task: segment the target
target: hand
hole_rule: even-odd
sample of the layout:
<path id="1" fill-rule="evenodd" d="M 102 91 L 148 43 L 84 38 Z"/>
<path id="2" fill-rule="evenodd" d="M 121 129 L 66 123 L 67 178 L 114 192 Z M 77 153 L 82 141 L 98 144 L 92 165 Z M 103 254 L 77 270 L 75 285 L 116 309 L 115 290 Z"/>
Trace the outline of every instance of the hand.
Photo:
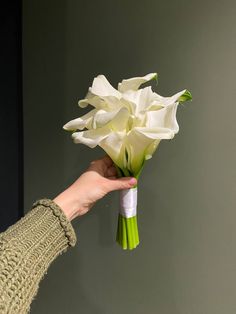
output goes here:
<path id="1" fill-rule="evenodd" d="M 134 178 L 129 177 L 121 178 L 116 178 L 116 169 L 110 157 L 106 156 L 103 158 L 98 160 L 92 161 L 88 169 L 70 186 L 63 192 L 56 197 L 53 201 L 60 206 L 65 213 L 68 219 L 71 220 L 78 216 L 84 215 L 89 211 L 96 201 L 104 197 L 108 193 L 112 191 L 117 190 L 132 188 L 138 181 Z"/>

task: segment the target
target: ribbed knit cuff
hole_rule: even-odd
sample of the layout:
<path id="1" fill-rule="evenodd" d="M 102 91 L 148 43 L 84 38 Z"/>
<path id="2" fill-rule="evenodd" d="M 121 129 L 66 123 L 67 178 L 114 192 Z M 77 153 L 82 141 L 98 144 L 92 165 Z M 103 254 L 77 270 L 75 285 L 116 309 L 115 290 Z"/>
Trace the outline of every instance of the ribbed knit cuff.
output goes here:
<path id="1" fill-rule="evenodd" d="M 24 314 L 29 312 L 31 303 L 38 290 L 39 283 L 46 273 L 49 266 L 57 256 L 67 251 L 68 247 L 75 246 L 77 238 L 73 228 L 71 224 L 60 207 L 50 199 L 41 199 L 34 203 L 32 209 L 23 217 L 18 222 L 11 226 L 4 232 L 0 234 L 0 314 Z"/>
<path id="2" fill-rule="evenodd" d="M 61 225 L 65 232 L 65 234 L 68 239 L 68 244 L 71 246 L 75 246 L 77 240 L 75 232 L 73 227 L 63 211 L 55 202 L 49 199 L 45 198 L 43 199 L 38 200 L 33 204 L 33 208 L 38 207 L 36 206 L 41 205 L 48 208 L 50 211 L 51 209 L 53 213 L 59 220 Z"/>

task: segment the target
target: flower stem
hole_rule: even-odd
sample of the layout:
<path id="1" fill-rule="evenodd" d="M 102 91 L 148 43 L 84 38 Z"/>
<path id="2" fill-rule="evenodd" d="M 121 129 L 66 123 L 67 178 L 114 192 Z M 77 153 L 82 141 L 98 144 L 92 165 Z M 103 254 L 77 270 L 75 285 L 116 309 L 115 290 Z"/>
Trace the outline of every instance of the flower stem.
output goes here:
<path id="1" fill-rule="evenodd" d="M 118 219 L 118 224 L 116 241 L 120 244 L 123 249 L 127 249 L 131 250 L 135 248 L 136 248 L 139 243 L 139 238 L 137 220 L 137 216 L 132 217 L 130 218 L 126 218 L 119 214 Z"/>

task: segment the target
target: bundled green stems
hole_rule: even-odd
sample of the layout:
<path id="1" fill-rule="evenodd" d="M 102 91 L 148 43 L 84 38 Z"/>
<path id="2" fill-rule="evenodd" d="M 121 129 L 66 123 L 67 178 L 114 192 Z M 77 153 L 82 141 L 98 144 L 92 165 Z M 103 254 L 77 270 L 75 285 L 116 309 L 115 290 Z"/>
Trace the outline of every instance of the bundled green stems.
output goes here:
<path id="1" fill-rule="evenodd" d="M 121 210 L 118 217 L 117 235 L 116 238 L 117 243 L 124 249 L 128 249 L 131 250 L 137 247 L 139 243 L 139 236 L 136 211 L 135 210 L 135 215 L 130 217 L 124 217 L 127 216 L 122 214 L 123 211 Z M 131 176 L 132 176 L 129 171 L 125 169 L 121 169 L 117 167 L 118 174 L 120 177 Z M 136 186 L 131 189 L 137 189 L 137 186 Z M 139 176 L 135 176 L 136 178 Z"/>
<path id="2" fill-rule="evenodd" d="M 120 244 L 123 249 L 127 249 L 131 250 L 135 248 L 136 248 L 139 243 L 139 237 L 137 221 L 137 216 L 131 217 L 132 218 L 127 218 L 123 217 L 119 212 L 118 221 L 117 234 L 116 241 Z"/>

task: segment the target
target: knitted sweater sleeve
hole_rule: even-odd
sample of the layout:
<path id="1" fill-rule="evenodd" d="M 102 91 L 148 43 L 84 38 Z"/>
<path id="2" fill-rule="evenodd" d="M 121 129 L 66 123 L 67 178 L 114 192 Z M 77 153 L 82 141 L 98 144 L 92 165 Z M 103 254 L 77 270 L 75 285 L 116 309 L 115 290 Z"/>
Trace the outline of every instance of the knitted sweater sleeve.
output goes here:
<path id="1" fill-rule="evenodd" d="M 0 314 L 24 314 L 30 312 L 30 305 L 38 290 L 40 281 L 46 273 L 49 266 L 56 257 L 66 251 L 68 247 L 75 246 L 77 239 L 73 228 L 71 224 L 67 219 L 64 213 L 58 205 L 51 200 L 47 199 L 41 199 L 33 204 L 33 209 L 17 222 L 11 226 L 4 232 L 0 234 Z"/>

